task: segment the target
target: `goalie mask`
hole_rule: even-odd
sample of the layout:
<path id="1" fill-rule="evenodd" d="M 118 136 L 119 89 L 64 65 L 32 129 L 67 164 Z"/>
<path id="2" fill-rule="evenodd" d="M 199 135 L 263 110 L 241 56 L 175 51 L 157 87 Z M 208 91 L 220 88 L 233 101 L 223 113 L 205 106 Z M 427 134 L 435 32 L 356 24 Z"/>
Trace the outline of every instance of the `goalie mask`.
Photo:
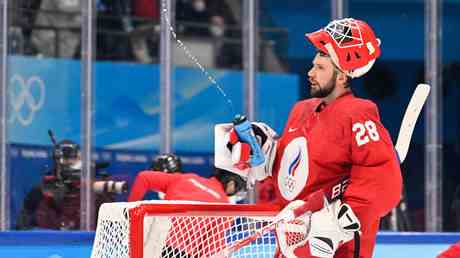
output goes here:
<path id="1" fill-rule="evenodd" d="M 352 78 L 360 77 L 369 71 L 381 53 L 380 48 L 380 41 L 375 35 L 371 27 L 366 22 L 350 18 L 335 20 L 329 23 L 326 27 L 312 33 L 307 33 L 305 36 L 317 49 L 329 55 L 336 66 L 343 72 Z"/>
<path id="2" fill-rule="evenodd" d="M 247 181 L 248 186 L 251 187 L 255 184 L 255 181 L 260 181 L 271 175 L 271 170 L 276 150 L 277 136 L 276 132 L 264 123 L 254 122 L 252 125 L 252 129 L 265 158 L 264 162 L 260 165 L 253 167 L 250 166 L 249 161 L 252 154 L 250 146 L 248 143 L 241 142 L 235 132 L 232 124 L 219 124 L 215 126 L 215 155 L 214 159 L 215 167 L 230 171 L 237 174 Z"/>

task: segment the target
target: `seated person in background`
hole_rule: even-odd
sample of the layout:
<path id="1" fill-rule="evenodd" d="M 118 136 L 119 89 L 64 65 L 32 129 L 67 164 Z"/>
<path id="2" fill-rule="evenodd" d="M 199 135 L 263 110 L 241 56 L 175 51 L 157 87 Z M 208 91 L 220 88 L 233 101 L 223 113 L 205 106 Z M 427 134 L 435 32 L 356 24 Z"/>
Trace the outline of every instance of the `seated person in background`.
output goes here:
<path id="1" fill-rule="evenodd" d="M 31 55 L 35 55 L 36 50 L 33 46 L 30 41 L 30 37 L 38 10 L 41 4 L 41 0 L 17 0 L 11 2 L 8 7 L 11 11 L 9 13 L 9 18 L 10 22 L 8 34 L 9 46 L 9 54 Z"/>
<path id="2" fill-rule="evenodd" d="M 220 37 L 224 36 L 226 24 L 235 23 L 230 21 L 232 19 L 230 11 L 224 2 L 220 1 L 194 0 L 178 0 L 176 6 L 176 19 L 179 23 L 183 22 L 191 24 L 179 24 L 178 28 L 180 32 L 187 36 L 207 36 Z"/>
<path id="3" fill-rule="evenodd" d="M 178 22 L 178 31 L 182 33 L 187 36 L 210 36 L 209 30 L 209 26 L 211 15 L 205 0 L 179 0 L 176 4 L 176 19 Z M 193 23 L 191 24 L 183 24 L 183 22 L 188 23 Z M 199 24 L 192 24 L 197 23 Z"/>
<path id="4" fill-rule="evenodd" d="M 97 35 L 96 44 L 96 55 L 97 60 L 110 60 L 129 61 L 134 59 L 134 57 L 130 41 L 127 35 L 132 31 L 133 27 L 131 16 L 132 11 L 131 1 L 123 0 L 96 0 L 97 4 L 96 37 Z"/>
<path id="5" fill-rule="evenodd" d="M 35 19 L 35 24 L 36 28 L 32 31 L 31 38 L 33 45 L 37 50 L 39 55 L 46 57 L 73 58 L 77 56 L 79 52 L 78 46 L 80 45 L 81 10 L 81 0 L 41 0 L 41 3 L 39 11 Z"/>
<path id="6" fill-rule="evenodd" d="M 160 0 L 132 0 L 132 13 L 134 17 L 133 25 L 134 27 L 131 33 L 130 37 L 134 55 L 137 61 L 148 64 L 151 63 L 159 62 L 158 58 L 159 46 L 160 18 Z"/>
<path id="7" fill-rule="evenodd" d="M 239 175 L 220 169 L 215 169 L 215 175 L 210 178 L 205 178 L 193 173 L 186 173 L 182 172 L 180 158 L 172 154 L 164 154 L 153 167 L 153 169 L 161 169 L 161 171 L 149 170 L 140 172 L 136 177 L 129 194 L 128 201 L 135 201 L 142 200 L 146 192 L 150 191 L 165 192 L 164 200 L 182 200 L 210 202 L 230 203 L 229 197 L 239 192 L 245 188 L 246 182 Z M 175 173 L 163 173 L 165 172 L 177 172 Z"/>

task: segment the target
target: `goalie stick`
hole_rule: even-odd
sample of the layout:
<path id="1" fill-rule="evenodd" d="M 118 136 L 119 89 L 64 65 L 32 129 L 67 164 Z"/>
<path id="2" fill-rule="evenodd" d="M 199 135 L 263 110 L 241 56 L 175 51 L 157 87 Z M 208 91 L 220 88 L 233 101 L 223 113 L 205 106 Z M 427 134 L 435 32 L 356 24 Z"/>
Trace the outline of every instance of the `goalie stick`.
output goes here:
<path id="1" fill-rule="evenodd" d="M 403 163 L 407 155 L 412 136 L 413 131 L 415 127 L 416 122 L 420 114 L 424 104 L 425 103 L 430 91 L 430 85 L 426 84 L 418 84 L 410 100 L 405 112 L 400 128 L 398 136 L 395 147 L 400 163 Z"/>
<path id="2" fill-rule="evenodd" d="M 426 84 L 418 84 L 410 100 L 405 112 L 400 128 L 397 140 L 395 145 L 395 149 L 397 153 L 398 158 L 401 164 L 403 163 L 407 155 L 411 140 L 413 131 L 416 123 L 426 100 L 429 94 L 430 90 L 430 85 Z M 397 212 L 397 207 L 392 209 L 390 217 L 390 225 L 393 230 L 397 230 L 398 221 Z M 404 200 L 400 201 L 404 204 Z"/>

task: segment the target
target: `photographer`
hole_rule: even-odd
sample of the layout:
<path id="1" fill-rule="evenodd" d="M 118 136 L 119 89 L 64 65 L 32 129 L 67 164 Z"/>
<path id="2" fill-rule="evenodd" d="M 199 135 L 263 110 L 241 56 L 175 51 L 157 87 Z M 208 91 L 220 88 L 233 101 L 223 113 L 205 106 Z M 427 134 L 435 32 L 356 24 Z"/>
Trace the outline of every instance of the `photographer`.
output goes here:
<path id="1" fill-rule="evenodd" d="M 40 228 L 49 229 L 72 230 L 79 229 L 80 219 L 80 188 L 81 166 L 80 148 L 77 144 L 69 140 L 64 140 L 54 145 L 53 158 L 54 163 L 53 168 L 44 175 L 40 184 L 34 187 L 27 195 L 23 204 L 23 208 L 17 222 L 17 229 L 27 229 Z M 102 179 L 93 181 L 93 189 L 95 193 L 96 211 L 102 203 L 114 201 L 115 194 L 126 191 L 126 182 L 117 182 L 108 180 L 108 175 L 102 175 L 95 173 Z M 97 171 L 101 165 L 97 163 L 94 167 Z M 107 164 L 101 167 L 107 167 Z"/>

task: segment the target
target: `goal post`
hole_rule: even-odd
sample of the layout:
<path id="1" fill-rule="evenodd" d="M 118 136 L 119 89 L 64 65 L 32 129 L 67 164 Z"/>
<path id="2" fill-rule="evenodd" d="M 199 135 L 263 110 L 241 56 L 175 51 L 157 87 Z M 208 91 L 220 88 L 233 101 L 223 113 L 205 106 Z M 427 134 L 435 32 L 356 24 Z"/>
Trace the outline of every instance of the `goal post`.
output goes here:
<path id="1" fill-rule="evenodd" d="M 117 257 L 130 258 L 207 258 L 217 256 L 233 243 L 247 237 L 272 222 L 279 211 L 278 206 L 264 205 L 246 205 L 207 203 L 180 201 L 143 201 L 137 202 L 106 203 L 101 206 L 99 212 L 96 233 L 91 256 L 93 258 Z M 252 258 L 273 257 L 275 250 L 275 237 L 272 233 L 268 233 L 234 253 L 230 257 L 243 257 Z"/>

